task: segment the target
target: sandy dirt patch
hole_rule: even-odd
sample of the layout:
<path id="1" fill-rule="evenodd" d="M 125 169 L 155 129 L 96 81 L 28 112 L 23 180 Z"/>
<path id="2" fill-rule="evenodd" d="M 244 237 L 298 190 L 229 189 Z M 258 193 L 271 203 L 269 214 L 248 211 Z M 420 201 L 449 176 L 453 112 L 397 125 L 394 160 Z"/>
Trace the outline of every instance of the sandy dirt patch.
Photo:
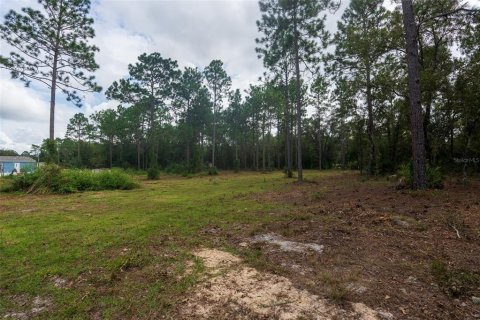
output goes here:
<path id="1" fill-rule="evenodd" d="M 304 290 L 297 289 L 289 279 L 269 273 L 260 272 L 242 263 L 241 259 L 229 253 L 214 249 L 204 249 L 195 252 L 195 256 L 203 260 L 208 272 L 206 278 L 185 301 L 180 311 L 183 318 L 218 319 L 316 319 L 357 319 L 370 320 L 392 318 L 389 313 L 374 310 L 361 303 L 349 304 L 342 308 Z"/>

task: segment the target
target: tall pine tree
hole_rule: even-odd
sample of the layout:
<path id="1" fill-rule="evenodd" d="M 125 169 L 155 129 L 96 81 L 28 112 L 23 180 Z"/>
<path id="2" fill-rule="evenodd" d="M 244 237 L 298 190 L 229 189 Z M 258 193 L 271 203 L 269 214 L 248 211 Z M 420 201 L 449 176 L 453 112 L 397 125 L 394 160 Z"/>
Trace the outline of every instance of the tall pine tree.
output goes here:
<path id="1" fill-rule="evenodd" d="M 94 37 L 93 19 L 88 16 L 90 5 L 90 0 L 39 0 L 42 9 L 23 8 L 21 13 L 12 10 L 6 15 L 4 24 L 0 26 L 0 37 L 8 43 L 14 49 L 7 58 L 0 55 L 0 67 L 10 70 L 12 78 L 23 80 L 27 86 L 34 80 L 47 86 L 50 90 L 50 126 L 49 139 L 54 140 L 54 128 L 56 93 L 57 89 L 66 95 L 67 99 L 79 107 L 81 106 L 80 93 L 101 91 L 101 89 L 94 81 L 94 76 L 85 74 L 85 71 L 92 72 L 99 68 L 93 57 L 98 48 L 89 44 L 88 40 Z"/>

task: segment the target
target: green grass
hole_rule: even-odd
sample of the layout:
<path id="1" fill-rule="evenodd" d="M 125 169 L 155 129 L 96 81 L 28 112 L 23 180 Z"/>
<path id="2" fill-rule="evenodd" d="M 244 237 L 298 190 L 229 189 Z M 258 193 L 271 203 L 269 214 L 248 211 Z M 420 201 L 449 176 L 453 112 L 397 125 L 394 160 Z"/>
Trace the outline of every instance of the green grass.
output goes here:
<path id="1" fill-rule="evenodd" d="M 99 314 L 103 319 L 130 318 L 150 318 L 170 312 L 181 295 L 197 281 L 201 265 L 191 254 L 192 250 L 204 246 L 222 246 L 222 238 L 201 231 L 205 228 L 212 227 L 226 229 L 235 224 L 255 225 L 266 222 L 272 217 L 266 213 L 275 208 L 275 204 L 257 202 L 247 194 L 279 188 L 291 180 L 285 179 L 281 173 L 258 174 L 250 173 L 233 174 L 223 173 L 218 176 L 193 178 L 165 177 L 157 181 L 139 180 L 141 188 L 127 191 L 109 191 L 77 193 L 68 195 L 46 195 L 0 194 L 0 316 L 9 311 L 28 311 L 35 296 L 48 297 L 52 303 L 48 312 L 38 314 L 41 319 L 84 319 Z M 73 283 L 65 288 L 56 288 L 52 280 L 54 275 Z M 192 273 L 182 277 L 188 261 L 195 261 Z M 307 173 L 308 178 L 318 173 Z"/>

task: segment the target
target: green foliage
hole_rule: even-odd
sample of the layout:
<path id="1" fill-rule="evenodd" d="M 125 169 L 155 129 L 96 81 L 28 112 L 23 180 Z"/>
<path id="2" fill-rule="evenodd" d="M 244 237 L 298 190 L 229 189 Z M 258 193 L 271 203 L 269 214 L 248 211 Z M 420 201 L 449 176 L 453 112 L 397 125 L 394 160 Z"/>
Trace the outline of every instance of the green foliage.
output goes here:
<path id="1" fill-rule="evenodd" d="M 147 119 L 148 123 L 148 130 L 146 130 L 146 141 L 149 146 L 148 151 L 148 167 L 153 167 L 157 166 L 157 152 L 155 152 L 158 139 L 159 115 L 165 116 L 168 112 L 167 104 L 163 102 L 173 98 L 175 86 L 181 73 L 178 69 L 178 65 L 177 61 L 167 58 L 163 58 L 160 53 L 156 52 L 149 54 L 143 53 L 138 58 L 138 62 L 128 65 L 129 75 L 128 79 L 122 79 L 113 82 L 106 92 L 107 99 L 116 100 L 126 104 L 135 104 L 137 111 L 135 117 L 135 124 L 138 120 L 139 112 L 143 114 L 139 117 Z M 114 125 L 108 127 L 112 128 L 112 137 L 122 129 Z M 137 124 L 136 130 L 142 126 Z M 119 121 L 109 121 L 116 124 Z M 125 126 L 128 121 L 121 125 Z M 138 131 L 134 133 L 138 136 Z"/>
<path id="2" fill-rule="evenodd" d="M 427 187 L 430 189 L 442 189 L 444 186 L 443 181 L 444 177 L 439 167 L 433 167 L 427 166 Z M 412 163 L 411 163 L 401 165 L 398 171 L 398 175 L 404 179 L 406 186 L 411 188 L 413 184 L 413 167 Z"/>
<path id="3" fill-rule="evenodd" d="M 57 164 L 49 164 L 40 168 L 36 171 L 19 175 L 13 177 L 11 183 L 3 191 L 7 192 L 20 191 L 31 193 L 55 193 L 62 194 L 83 191 L 114 190 L 116 189 L 127 190 L 137 187 L 131 176 L 119 169 L 107 170 L 99 172 L 95 172 L 91 170 L 69 169 L 61 169 Z"/>
<path id="4" fill-rule="evenodd" d="M 236 173 L 240 171 L 240 161 L 239 159 L 235 159 L 234 162 L 234 172 L 236 172 Z"/>
<path id="5" fill-rule="evenodd" d="M 410 163 L 404 164 L 401 165 L 397 173 L 398 173 L 399 177 L 402 177 L 404 180 L 405 178 L 405 184 L 408 186 L 412 186 L 413 182 L 413 169 L 411 161 Z"/>
<path id="6" fill-rule="evenodd" d="M 113 190 L 117 189 L 124 190 L 128 190 L 136 188 L 138 185 L 133 181 L 132 177 L 128 175 L 119 169 L 114 169 L 112 170 L 108 170 L 102 171 L 94 176 L 98 179 L 99 185 L 99 190 Z"/>
<path id="7" fill-rule="evenodd" d="M 444 292 L 453 297 L 458 297 L 470 295 L 479 289 L 480 283 L 480 274 L 463 270 L 453 270 L 448 267 L 446 263 L 437 260 L 433 260 L 430 266 L 431 272 L 435 279 L 435 280 L 444 291 Z"/>
<path id="8" fill-rule="evenodd" d="M 58 152 L 57 143 L 55 140 L 51 139 L 45 139 L 43 142 L 42 147 L 43 157 L 46 163 L 56 163 L 58 158 Z"/>
<path id="9" fill-rule="evenodd" d="M 18 156 L 18 154 L 15 150 L 5 149 L 0 149 L 0 156 Z"/>
<path id="10" fill-rule="evenodd" d="M 11 53 L 9 57 L 1 57 L 0 62 L 6 69 L 11 71 L 12 78 L 22 80 L 28 85 L 34 80 L 48 85 L 52 77 L 52 68 L 62 69 L 56 76 L 56 88 L 66 94 L 68 101 L 73 101 L 77 106 L 81 106 L 79 90 L 84 91 L 100 91 L 101 89 L 85 71 L 94 71 L 99 68 L 95 61 L 95 53 L 99 48 L 88 44 L 88 40 L 96 35 L 93 29 L 93 19 L 89 18 L 90 0 L 66 1 L 39 0 L 41 11 L 30 8 L 23 8 L 20 13 L 12 10 L 6 15 L 4 24 L 0 26 L 0 37 L 18 50 Z M 58 56 L 55 63 L 53 62 L 54 56 Z"/>
<path id="11" fill-rule="evenodd" d="M 427 178 L 427 184 L 428 188 L 435 189 L 443 189 L 444 185 L 443 180 L 444 182 L 444 177 L 439 167 L 431 167 L 427 166 L 427 172 L 426 170 Z"/>
<path id="12" fill-rule="evenodd" d="M 195 146 L 193 150 L 193 156 L 191 169 L 192 173 L 196 173 L 201 171 L 202 169 L 202 151 L 200 147 L 199 146 Z"/>
<path id="13" fill-rule="evenodd" d="M 35 171 L 36 169 L 36 164 L 30 164 L 26 165 L 22 165 L 21 170 L 24 173 L 31 173 Z"/>
<path id="14" fill-rule="evenodd" d="M 213 166 L 209 168 L 208 171 L 208 175 L 212 176 L 217 175 L 218 175 L 218 171 L 216 167 Z"/>
<path id="15" fill-rule="evenodd" d="M 66 95 L 66 100 L 71 101 L 77 106 L 81 107 L 81 95 L 86 92 L 97 92 L 102 89 L 94 82 L 94 77 L 89 75 L 86 71 L 92 72 L 99 68 L 95 61 L 95 52 L 99 50 L 96 46 L 90 44 L 89 40 L 95 36 L 93 26 L 94 20 L 88 16 L 90 9 L 90 0 L 61 1 L 39 0 L 39 10 L 27 7 L 18 12 L 11 9 L 5 17 L 5 21 L 0 27 L 0 38 L 16 49 L 7 57 L 0 56 L 0 66 L 10 71 L 12 78 L 22 80 L 27 86 L 33 81 L 44 84 L 48 87 L 55 83 L 54 89 Z M 50 124 L 51 134 L 49 138 L 53 139 L 53 119 Z M 55 90 L 51 97 L 55 102 Z"/>
<path id="16" fill-rule="evenodd" d="M 189 170 L 188 169 L 185 165 L 176 163 L 172 164 L 168 165 L 170 166 L 165 167 L 165 172 L 171 174 L 181 175 L 184 173 L 188 173 Z"/>
<path id="17" fill-rule="evenodd" d="M 4 192 L 11 192 L 23 190 L 28 190 L 34 183 L 38 178 L 39 176 L 38 172 L 32 172 L 34 173 L 20 174 L 22 175 L 13 176 L 9 176 L 8 179 L 10 180 L 8 184 L 4 186 L 3 187 L 1 191 Z"/>
<path id="18" fill-rule="evenodd" d="M 160 177 L 160 170 L 157 168 L 154 167 L 147 170 L 147 176 L 148 180 L 158 180 Z"/>

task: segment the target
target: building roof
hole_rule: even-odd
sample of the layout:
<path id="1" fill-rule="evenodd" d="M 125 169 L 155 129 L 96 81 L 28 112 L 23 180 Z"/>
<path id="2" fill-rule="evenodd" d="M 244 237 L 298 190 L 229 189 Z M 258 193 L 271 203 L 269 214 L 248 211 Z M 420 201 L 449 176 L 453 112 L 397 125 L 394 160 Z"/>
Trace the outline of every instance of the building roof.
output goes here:
<path id="1" fill-rule="evenodd" d="M 0 156 L 0 162 L 36 162 L 35 160 L 30 157 L 24 156 Z"/>

